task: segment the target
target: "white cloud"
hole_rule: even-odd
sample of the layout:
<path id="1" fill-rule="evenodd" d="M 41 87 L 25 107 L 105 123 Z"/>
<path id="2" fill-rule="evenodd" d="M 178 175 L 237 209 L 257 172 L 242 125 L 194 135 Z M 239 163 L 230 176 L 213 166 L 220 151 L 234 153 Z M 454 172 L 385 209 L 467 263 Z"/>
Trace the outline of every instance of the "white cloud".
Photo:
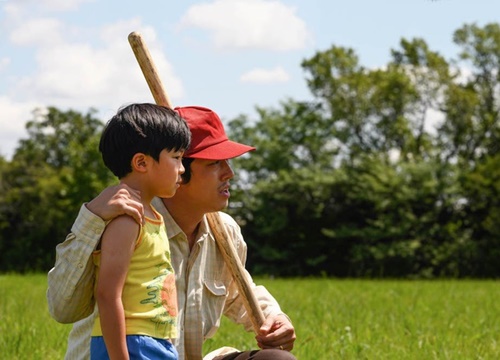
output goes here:
<path id="1" fill-rule="evenodd" d="M 456 67 L 451 65 L 451 69 L 456 72 L 457 76 L 456 81 L 460 84 L 464 84 L 473 79 L 473 71 L 471 68 L 464 66 Z"/>
<path id="2" fill-rule="evenodd" d="M 39 18 L 35 19 L 30 19 L 18 24 L 18 26 L 12 30 L 9 37 L 11 42 L 16 45 L 23 45 L 50 46 L 48 45 L 61 42 L 62 31 L 63 25 L 58 20 L 51 18 Z"/>
<path id="3" fill-rule="evenodd" d="M 210 3 L 204 3 L 191 6 L 178 24 L 180 29 L 193 27 L 209 31 L 213 42 L 216 47 L 224 49 L 261 49 L 277 51 L 285 51 L 303 49 L 311 42 L 311 35 L 304 21 L 296 15 L 296 9 L 275 0 L 216 0 Z"/>
<path id="4" fill-rule="evenodd" d="M 61 12 L 72 11 L 78 9 L 80 5 L 86 3 L 93 2 L 96 0 L 4 0 L 0 0 L 3 5 L 2 9 L 9 18 L 13 18 L 20 19 L 29 17 L 38 14 L 50 12 Z"/>
<path id="5" fill-rule="evenodd" d="M 34 53 L 32 71 L 20 75 L 15 73 L 9 74 L 9 83 L 13 84 L 1 94 L 0 107 L 3 113 L 0 117 L 1 139 L 0 154 L 11 156 L 18 139 L 25 135 L 24 126 L 35 106 L 54 106 L 64 110 L 69 108 L 85 112 L 92 107 L 97 109 L 99 118 L 106 120 L 121 106 L 133 102 L 154 102 L 153 98 L 127 39 L 127 35 L 131 30 L 137 30 L 142 34 L 156 65 L 158 71 L 173 102 L 184 95 L 183 84 L 162 51 L 153 28 L 142 25 L 140 20 L 136 19 L 115 23 L 93 31 L 98 37 L 91 35 L 71 25 L 45 18 L 41 19 L 24 19 L 24 23 L 35 33 L 22 30 L 21 25 L 9 27 L 13 31 L 5 36 L 18 44 L 28 45 Z M 9 64 L 9 58 L 0 58 L 0 72 Z M 42 41 L 49 36 L 52 41 Z M 7 112 L 5 104 L 9 105 Z"/>
<path id="6" fill-rule="evenodd" d="M 11 59 L 7 57 L 4 57 L 0 58 L 0 72 L 3 72 L 9 65 L 11 61 Z"/>
<path id="7" fill-rule="evenodd" d="M 240 76 L 240 81 L 244 83 L 258 83 L 263 84 L 276 83 L 280 82 L 281 83 L 286 82 L 291 78 L 288 74 L 282 67 L 278 66 L 273 69 L 267 69 L 257 68 L 250 71 Z"/>
<path id="8" fill-rule="evenodd" d="M 87 108 L 91 106 L 99 108 L 116 109 L 125 103 L 136 101 L 154 101 L 129 44 L 126 35 L 132 29 L 141 28 L 140 24 L 135 20 L 111 25 L 101 30 L 102 46 L 97 47 L 85 42 L 63 42 L 54 46 L 39 48 L 37 54 L 37 70 L 35 76 L 26 78 L 20 80 L 14 91 L 19 96 L 27 99 L 36 98 L 49 105 L 82 108 Z M 159 48 L 154 31 L 150 28 L 144 28 L 144 37 L 159 73 L 162 79 L 168 79 L 168 89 L 170 97 L 178 98 L 183 96 L 183 86 L 179 78 L 175 75 L 172 67 Z"/>
<path id="9" fill-rule="evenodd" d="M 426 120 L 424 126 L 425 131 L 434 136 L 438 135 L 437 134 L 437 129 L 444 121 L 446 117 L 444 113 L 441 111 L 437 109 L 428 109 L 426 113 Z"/>
<path id="10" fill-rule="evenodd" d="M 17 13 L 26 12 L 29 8 L 32 9 L 36 6 L 37 10 L 53 11 L 60 12 L 73 10 L 78 9 L 80 5 L 86 3 L 90 2 L 94 2 L 96 0 L 4 0 L 8 5 L 9 10 Z"/>
<path id="11" fill-rule="evenodd" d="M 38 4 L 47 8 L 54 11 L 65 11 L 77 9 L 81 4 L 88 2 L 92 2 L 95 0 L 38 0 L 37 2 Z"/>
<path id="12" fill-rule="evenodd" d="M 10 160 L 15 148 L 18 144 L 19 139 L 27 137 L 25 126 L 26 122 L 32 118 L 31 114 L 34 109 L 43 105 L 33 102 L 15 102 L 10 98 L 4 96 L 0 96 L 0 108 L 3 110 L 0 118 L 0 128 L 2 129 L 0 132 L 0 154 Z"/>

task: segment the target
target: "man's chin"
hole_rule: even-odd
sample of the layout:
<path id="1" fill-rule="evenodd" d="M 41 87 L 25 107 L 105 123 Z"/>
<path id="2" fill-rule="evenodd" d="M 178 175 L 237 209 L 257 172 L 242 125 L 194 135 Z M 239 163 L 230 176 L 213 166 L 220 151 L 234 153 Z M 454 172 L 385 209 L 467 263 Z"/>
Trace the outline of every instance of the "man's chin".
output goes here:
<path id="1" fill-rule="evenodd" d="M 214 212 L 218 211 L 222 211 L 226 209 L 227 209 L 228 205 L 228 201 L 226 201 L 220 204 L 216 207 L 214 207 Z"/>

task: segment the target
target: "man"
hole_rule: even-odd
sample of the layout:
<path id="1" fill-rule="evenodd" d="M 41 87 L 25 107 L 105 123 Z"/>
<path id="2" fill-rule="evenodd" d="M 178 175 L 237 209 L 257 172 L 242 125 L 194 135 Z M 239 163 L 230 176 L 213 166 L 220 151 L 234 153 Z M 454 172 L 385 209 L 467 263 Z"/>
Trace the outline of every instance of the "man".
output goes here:
<path id="1" fill-rule="evenodd" d="M 154 200 L 153 204 L 164 218 L 170 243 L 173 264 L 176 275 L 179 312 L 178 316 L 180 337 L 173 340 L 179 353 L 179 359 L 194 360 L 202 359 L 202 346 L 204 340 L 213 336 L 217 330 L 222 315 L 226 315 L 232 320 L 243 325 L 248 332 L 252 326 L 234 282 L 217 247 L 205 216 L 209 212 L 220 211 L 228 205 L 230 181 L 234 174 L 227 160 L 256 149 L 249 146 L 230 141 L 227 137 L 219 117 L 209 109 L 198 107 L 183 107 L 175 109 L 188 123 L 192 136 L 190 149 L 185 153 L 183 181 L 173 198 Z M 90 330 L 94 319 L 93 278 L 94 267 L 91 262 L 91 255 L 98 243 L 106 222 L 119 215 L 128 214 L 142 222 L 142 208 L 139 202 L 140 194 L 126 186 L 107 188 L 96 198 L 82 207 L 70 233 L 64 242 L 56 247 L 57 258 L 54 268 L 49 272 L 47 297 L 51 315 L 57 320 L 64 323 L 77 321 L 70 334 L 66 359 L 88 359 L 89 354 Z M 242 352 L 227 347 L 210 354 L 210 358 L 219 360 L 268 359 L 296 359 L 288 352 L 293 348 L 296 335 L 291 321 L 281 310 L 277 302 L 264 287 L 254 285 L 250 275 L 247 271 L 246 275 L 253 286 L 253 290 L 266 319 L 256 338 L 258 346 L 263 350 Z M 243 265 L 246 259 L 246 246 L 239 227 L 229 215 L 220 212 L 221 219 Z"/>

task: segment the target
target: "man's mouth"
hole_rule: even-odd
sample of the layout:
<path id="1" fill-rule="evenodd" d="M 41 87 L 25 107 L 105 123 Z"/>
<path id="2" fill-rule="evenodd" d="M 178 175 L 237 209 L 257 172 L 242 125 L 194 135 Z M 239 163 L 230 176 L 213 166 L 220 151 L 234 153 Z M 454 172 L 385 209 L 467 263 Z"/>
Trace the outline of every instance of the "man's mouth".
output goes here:
<path id="1" fill-rule="evenodd" d="M 219 191 L 224 195 L 229 196 L 230 194 L 230 189 L 229 191 L 230 187 L 229 184 L 226 184 L 222 186 Z"/>

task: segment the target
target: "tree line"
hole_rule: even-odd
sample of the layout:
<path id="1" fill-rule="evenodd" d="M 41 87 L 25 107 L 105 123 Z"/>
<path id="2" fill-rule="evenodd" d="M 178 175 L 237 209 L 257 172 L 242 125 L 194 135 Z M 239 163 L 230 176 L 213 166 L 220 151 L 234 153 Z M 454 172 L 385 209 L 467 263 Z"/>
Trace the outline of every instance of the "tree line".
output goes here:
<path id="1" fill-rule="evenodd" d="M 236 172 L 229 211 L 239 221 L 249 248 L 248 266 L 254 273 L 281 276 L 310 276 L 419 278 L 454 277 L 496 278 L 500 273 L 497 260 L 500 255 L 500 128 L 499 115 L 500 93 L 500 24 L 493 23 L 485 25 L 466 24 L 454 32 L 452 40 L 459 50 L 455 58 L 446 59 L 437 51 L 431 50 L 424 39 L 401 39 L 398 47 L 390 51 L 390 59 L 384 67 L 374 69 L 363 66 L 354 49 L 337 46 L 318 52 L 301 63 L 313 101 L 286 99 L 273 108 L 257 108 L 257 120 L 243 114 L 226 125 L 230 138 L 256 146 L 258 150 L 231 162 Z M 46 112 L 34 111 L 32 120 L 27 123 L 28 138 L 21 140 L 11 161 L 0 157 L 0 271 L 47 271 L 54 263 L 55 247 L 67 234 L 81 204 L 95 196 L 106 186 L 116 181 L 102 163 L 97 145 L 103 123 L 91 108 L 86 114 L 49 107 Z"/>

